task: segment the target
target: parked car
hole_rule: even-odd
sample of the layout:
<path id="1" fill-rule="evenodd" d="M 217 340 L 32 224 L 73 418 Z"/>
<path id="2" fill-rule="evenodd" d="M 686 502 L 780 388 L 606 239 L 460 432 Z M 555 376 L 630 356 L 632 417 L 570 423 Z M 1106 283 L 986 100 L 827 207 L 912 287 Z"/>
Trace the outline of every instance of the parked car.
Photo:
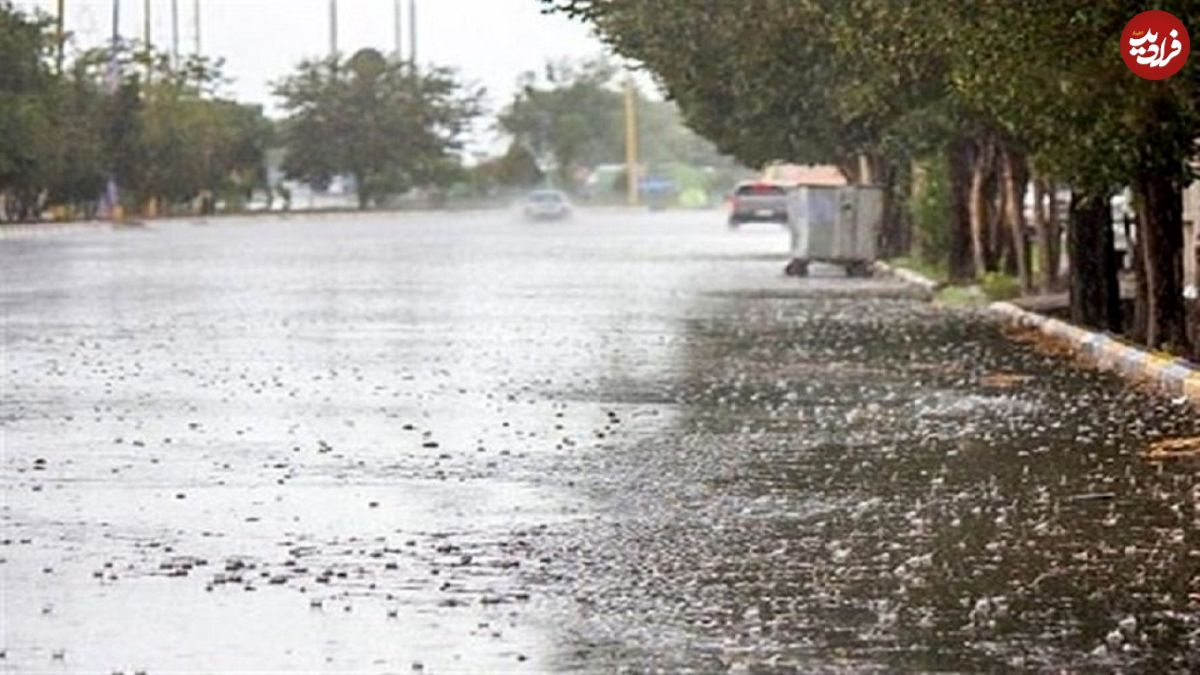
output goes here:
<path id="1" fill-rule="evenodd" d="M 569 217 L 571 213 L 571 206 L 566 194 L 558 190 L 545 189 L 532 192 L 525 198 L 522 208 L 522 212 L 525 217 L 536 220 L 557 220 Z"/>
<path id="2" fill-rule="evenodd" d="M 787 189 L 783 185 L 758 181 L 747 181 L 737 185 L 730 198 L 729 226 L 735 228 L 744 223 L 755 222 L 769 222 L 787 224 Z"/>

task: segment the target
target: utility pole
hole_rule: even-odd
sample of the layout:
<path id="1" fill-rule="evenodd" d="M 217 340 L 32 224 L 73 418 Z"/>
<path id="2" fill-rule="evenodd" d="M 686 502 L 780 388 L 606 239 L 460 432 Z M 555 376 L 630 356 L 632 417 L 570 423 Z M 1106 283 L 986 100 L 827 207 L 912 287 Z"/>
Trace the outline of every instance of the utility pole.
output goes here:
<path id="1" fill-rule="evenodd" d="M 112 30 L 110 50 L 110 66 L 114 74 L 117 63 L 117 59 L 120 43 L 120 31 L 119 27 L 120 17 L 120 0 L 113 0 L 112 7 Z"/>
<path id="2" fill-rule="evenodd" d="M 145 60 L 146 74 L 146 84 L 149 85 L 153 79 L 154 63 L 152 39 L 152 25 L 151 0 L 144 0 L 143 5 L 143 48 Z"/>
<path id="3" fill-rule="evenodd" d="M 202 54 L 202 28 L 201 19 L 200 0 L 193 0 L 194 41 L 194 52 L 198 56 Z"/>
<path id="4" fill-rule="evenodd" d="M 115 94 L 119 88 L 118 57 L 120 42 L 119 24 L 120 14 L 120 0 L 112 0 L 112 29 L 108 64 L 106 73 L 107 85 L 110 94 Z"/>
<path id="5" fill-rule="evenodd" d="M 56 70 L 59 75 L 63 73 L 65 36 L 64 25 L 65 0 L 57 0 L 56 39 Z"/>
<path id="6" fill-rule="evenodd" d="M 330 52 L 331 56 L 336 57 L 338 53 L 338 13 L 337 0 L 330 0 Z"/>
<path id="7" fill-rule="evenodd" d="M 108 70 L 108 75 L 110 92 L 115 98 L 120 88 L 118 57 L 120 44 L 120 0 L 113 0 L 112 7 L 112 31 Z M 124 213 L 120 204 L 119 191 L 116 175 L 110 174 L 106 191 L 110 209 L 110 218 L 115 225 L 124 221 Z"/>
<path id="8" fill-rule="evenodd" d="M 402 0 L 393 0 L 394 18 L 394 57 L 398 62 L 402 57 Z"/>
<path id="9" fill-rule="evenodd" d="M 171 9 L 172 33 L 172 64 L 173 68 L 178 68 L 179 62 L 179 29 L 178 0 L 172 0 Z"/>
<path id="10" fill-rule="evenodd" d="M 417 25 L 416 0 L 409 0 L 409 50 L 410 52 L 409 59 L 414 69 L 416 68 L 417 54 Z"/>
<path id="11" fill-rule="evenodd" d="M 637 130 L 636 95 L 632 78 L 627 76 L 625 84 L 625 111 L 626 133 L 626 162 L 628 202 L 630 206 L 637 206 L 639 202 L 638 177 L 638 145 Z"/>

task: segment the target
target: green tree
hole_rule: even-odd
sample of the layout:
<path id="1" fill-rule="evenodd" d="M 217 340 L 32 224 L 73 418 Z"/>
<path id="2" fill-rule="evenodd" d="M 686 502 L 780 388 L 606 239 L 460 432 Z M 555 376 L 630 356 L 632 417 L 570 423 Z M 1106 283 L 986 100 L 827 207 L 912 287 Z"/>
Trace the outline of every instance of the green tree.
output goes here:
<path id="1" fill-rule="evenodd" d="M 952 278 L 967 280 L 999 267 L 1019 272 L 1024 286 L 1031 285 L 1021 202 L 1030 168 L 1072 188 L 1072 308 L 1078 322 L 1105 327 L 1119 325 L 1107 208 L 1108 195 L 1118 186 L 1133 186 L 1140 210 L 1138 335 L 1152 345 L 1188 349 L 1181 295 L 1179 190 L 1193 178 L 1189 168 L 1200 126 L 1196 60 L 1167 82 L 1141 81 L 1123 66 L 1115 44 L 1126 21 L 1145 8 L 1122 0 L 1045 2 L 1015 0 L 1011 2 L 855 0 L 757 0 L 741 4 L 678 0 L 667 13 L 652 4 L 595 0 L 543 0 L 544 5 L 590 21 L 621 54 L 639 60 L 656 76 L 692 126 L 728 152 L 753 165 L 773 158 L 839 164 L 849 179 L 862 179 L 856 167 L 867 167 L 871 182 L 889 184 L 915 158 L 941 157 L 946 163 L 950 187 L 948 263 Z M 1160 5 L 1180 18 L 1197 15 L 1196 0 L 1178 0 Z M 884 252 L 903 249 L 903 228 L 885 233 Z M 1045 234 L 1042 250 L 1054 250 Z"/>
<path id="2" fill-rule="evenodd" d="M 485 191 L 495 188 L 532 188 L 543 180 L 544 176 L 531 152 L 523 145 L 514 142 L 510 144 L 505 154 L 480 163 L 471 171 L 474 182 Z"/>
<path id="3" fill-rule="evenodd" d="M 624 162 L 626 137 L 624 92 L 618 69 L 605 58 L 578 61 L 562 60 L 548 63 L 542 73 L 525 73 L 519 81 L 520 89 L 511 103 L 502 110 L 498 118 L 498 128 L 512 137 L 515 145 L 524 148 L 534 156 L 539 165 L 552 171 L 556 182 L 573 190 L 580 170 L 603 164 Z M 644 164 L 656 167 L 681 163 L 696 166 L 731 166 L 730 158 L 720 154 L 712 143 L 687 127 L 675 103 L 637 95 L 637 117 L 639 132 L 639 160 Z"/>
<path id="4" fill-rule="evenodd" d="M 449 69 L 435 68 L 419 71 L 406 62 L 387 60 L 376 50 L 363 49 L 344 62 L 338 57 L 302 62 L 294 73 L 276 85 L 275 91 L 288 115 L 281 137 L 286 150 L 284 169 L 288 176 L 324 187 L 338 174 L 354 178 L 360 208 L 420 185 L 445 185 L 452 177 L 449 167 L 459 164 L 455 154 L 471 121 L 479 114 L 482 91 L 460 83 Z"/>
<path id="5" fill-rule="evenodd" d="M 42 15 L 27 16 L 6 0 L 0 2 L 0 195 L 4 195 L 4 207 L 10 216 L 24 219 L 34 216 L 39 210 L 42 186 L 51 168 L 46 161 L 46 145 L 54 136 L 51 112 L 53 75 L 48 64 L 52 46 L 48 20 Z"/>
<path id="6" fill-rule="evenodd" d="M 579 168 L 622 161 L 624 156 L 623 97 L 610 87 L 616 74 L 615 68 L 603 58 L 576 63 L 568 61 L 548 63 L 540 76 L 531 72 L 523 75 L 515 98 L 498 116 L 498 127 L 535 156 L 539 165 L 553 171 L 557 182 L 574 190 L 574 178 Z"/>
<path id="7" fill-rule="evenodd" d="M 55 66 L 56 42 L 49 20 L 44 15 L 22 13 L 6 0 L 0 0 L 0 192 L 9 218 L 36 219 L 49 206 L 74 207 L 76 214 L 91 216 L 109 178 L 117 180 L 125 206 L 131 210 L 152 201 L 166 206 L 188 204 L 203 195 L 220 195 L 228 202 L 263 182 L 263 155 L 270 140 L 270 128 L 260 109 L 221 98 L 218 91 L 224 83 L 220 62 L 194 57 L 176 65 L 164 54 L 134 43 L 122 43 L 82 52 L 60 70 Z"/>

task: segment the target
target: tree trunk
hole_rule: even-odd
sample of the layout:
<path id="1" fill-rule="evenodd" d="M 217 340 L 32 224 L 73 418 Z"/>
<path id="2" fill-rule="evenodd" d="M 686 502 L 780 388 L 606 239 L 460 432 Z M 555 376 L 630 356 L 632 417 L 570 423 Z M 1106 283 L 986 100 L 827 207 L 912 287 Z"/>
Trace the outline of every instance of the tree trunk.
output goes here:
<path id="1" fill-rule="evenodd" d="M 911 165 L 906 163 L 902 165 L 893 164 L 891 174 L 891 192 L 893 196 L 893 211 L 895 223 L 896 244 L 900 255 L 912 255 L 914 248 L 912 223 L 908 206 L 912 195 Z"/>
<path id="2" fill-rule="evenodd" d="M 1050 259 L 1053 263 L 1055 285 L 1055 289 L 1061 288 L 1062 282 L 1063 243 L 1064 225 L 1058 202 L 1058 185 L 1053 181 L 1046 183 L 1046 190 L 1048 194 L 1047 215 L 1047 226 L 1050 237 Z"/>
<path id="3" fill-rule="evenodd" d="M 857 185 L 862 183 L 862 171 L 863 167 L 858 155 L 844 158 L 836 164 L 838 168 L 849 185 Z"/>
<path id="4" fill-rule="evenodd" d="M 370 195 L 366 183 L 364 175 L 360 172 L 352 172 L 355 182 L 355 190 L 357 201 L 357 209 L 366 211 L 370 201 Z"/>
<path id="5" fill-rule="evenodd" d="M 991 161 L 991 145 L 985 141 L 980 143 L 972 164 L 969 193 L 969 212 L 973 262 L 975 274 L 980 275 L 990 269 L 991 253 L 989 249 L 988 223 L 989 213 L 987 193 L 988 168 Z"/>
<path id="6" fill-rule="evenodd" d="M 974 152 L 971 142 L 961 140 L 954 143 L 949 150 L 949 173 L 951 197 L 950 222 L 950 244 L 948 272 L 951 282 L 965 282 L 974 279 L 976 272 L 973 262 L 972 249 L 970 201 L 971 173 Z"/>
<path id="7" fill-rule="evenodd" d="M 891 258 L 899 256 L 907 252 L 907 247 L 903 230 L 903 220 L 900 213 L 900 204 L 896 194 L 896 170 L 892 164 L 879 156 L 872 156 L 869 176 L 882 191 L 882 229 L 880 233 L 880 258 Z"/>
<path id="8" fill-rule="evenodd" d="M 1044 293 L 1050 293 L 1057 285 L 1058 261 L 1052 257 L 1057 248 L 1051 241 L 1051 228 L 1047 220 L 1045 208 L 1046 189 L 1043 179 L 1039 176 L 1035 176 L 1033 181 L 1034 187 L 1034 193 L 1033 216 L 1035 233 L 1040 259 L 1039 289 Z"/>
<path id="9" fill-rule="evenodd" d="M 1145 216 L 1138 225 L 1139 239 L 1144 247 L 1144 266 L 1146 282 L 1146 344 L 1154 349 L 1165 348 L 1184 354 L 1190 353 L 1183 296 L 1183 261 L 1182 192 L 1172 177 L 1156 173 L 1140 176 L 1135 187 L 1138 192 Z"/>
<path id="10" fill-rule="evenodd" d="M 1071 320 L 1075 323 L 1087 327 L 1119 333 L 1122 327 L 1118 280 L 1108 194 L 1083 191 L 1072 193 L 1068 231 L 1068 248 L 1070 279 L 1069 291 Z"/>
<path id="11" fill-rule="evenodd" d="M 1145 343 L 1147 338 L 1148 304 L 1148 290 L 1146 274 L 1145 249 L 1140 231 L 1129 240 L 1131 263 L 1134 272 L 1135 288 L 1134 311 L 1129 336 L 1134 341 Z M 1138 222 L 1145 222 L 1145 210 L 1140 203 L 1135 206 Z"/>
<path id="12" fill-rule="evenodd" d="M 1007 274 L 1016 276 L 1016 268 L 1010 230 L 1007 222 L 1008 196 L 1004 187 L 1003 162 L 999 161 L 1000 170 L 994 173 L 990 185 L 989 206 L 990 210 L 989 223 L 989 236 L 990 248 L 993 254 L 992 265 Z"/>
<path id="13" fill-rule="evenodd" d="M 1003 184 L 1013 256 L 1021 289 L 1028 294 L 1034 287 L 1029 262 L 1029 252 L 1027 240 L 1023 204 L 1027 177 L 1022 169 L 1024 159 L 1014 151 L 1008 149 L 1003 155 Z"/>

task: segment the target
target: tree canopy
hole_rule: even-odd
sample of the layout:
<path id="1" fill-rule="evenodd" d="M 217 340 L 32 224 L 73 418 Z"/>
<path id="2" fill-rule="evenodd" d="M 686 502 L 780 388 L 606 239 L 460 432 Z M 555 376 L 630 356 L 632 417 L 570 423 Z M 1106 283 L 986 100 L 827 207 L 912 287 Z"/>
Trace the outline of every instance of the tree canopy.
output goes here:
<path id="1" fill-rule="evenodd" d="M 455 152 L 461 148 L 463 134 L 481 110 L 482 90 L 460 82 L 449 68 L 416 69 L 411 63 L 388 59 L 374 49 L 363 49 L 346 60 L 338 56 L 302 62 L 295 72 L 278 83 L 275 90 L 288 117 L 283 125 L 284 167 L 287 176 L 325 187 L 335 175 L 352 176 L 361 208 L 418 186 L 440 181 L 459 164 Z"/>
<path id="2" fill-rule="evenodd" d="M 573 189 L 578 169 L 624 162 L 626 137 L 624 81 L 621 70 L 605 57 L 579 61 L 560 60 L 547 63 L 542 73 L 529 72 L 521 75 L 518 91 L 511 102 L 500 111 L 497 121 L 498 129 L 512 137 L 514 143 L 535 158 L 540 167 L 551 172 L 559 184 Z M 639 136 L 639 159 L 643 164 L 656 165 L 679 162 L 695 165 L 726 165 L 730 161 L 718 152 L 711 142 L 698 135 L 682 123 L 678 107 L 671 102 L 654 99 L 635 90 Z"/>
<path id="3" fill-rule="evenodd" d="M 961 280 L 1013 265 L 1027 287 L 1032 268 L 1025 250 L 1022 204 L 1027 175 L 1071 188 L 1077 208 L 1072 210 L 1072 292 L 1115 282 L 1115 272 L 1087 261 L 1111 255 L 1111 233 L 1104 235 L 1108 195 L 1120 186 L 1132 187 L 1139 206 L 1139 338 L 1185 350 L 1188 339 L 1182 327 L 1179 194 L 1191 179 L 1200 119 L 1200 70 L 1194 57 L 1170 80 L 1143 81 L 1125 67 L 1118 50 L 1122 28 L 1145 7 L 1120 0 L 975 2 L 971 0 L 846 0 L 751 0 L 735 3 L 677 0 L 669 6 L 624 0 L 542 0 L 544 7 L 589 21 L 617 52 L 644 65 L 679 106 L 689 125 L 749 165 L 781 160 L 839 165 L 850 179 L 882 183 L 901 200 L 907 187 L 898 179 L 916 161 L 947 161 L 952 206 L 946 224 L 950 271 Z M 1113 305 L 1102 293 L 1071 307 L 1078 321 L 1106 327 L 1115 322 Z M 1180 18 L 1200 15 L 1196 0 L 1175 0 L 1156 4 Z M 884 233 L 894 254 L 906 245 L 903 230 Z M 1084 273 L 1095 267 L 1107 280 Z M 1052 232 L 1038 239 L 1053 242 Z M 888 224 L 904 226 L 897 216 Z"/>
<path id="4" fill-rule="evenodd" d="M 95 210 L 110 178 L 120 187 L 120 199 L 131 212 L 151 203 L 167 209 L 208 195 L 209 200 L 239 201 L 264 181 L 263 154 L 270 142 L 271 128 L 258 107 L 241 104 L 218 95 L 223 82 L 222 63 L 193 56 L 175 65 L 167 55 L 132 41 L 76 54 L 58 72 L 55 60 L 57 46 L 51 23 L 44 15 L 23 13 L 6 0 L 0 2 L 0 192 L 9 218 L 36 219 L 45 208 L 54 205 L 71 208 L 86 216 Z"/>

